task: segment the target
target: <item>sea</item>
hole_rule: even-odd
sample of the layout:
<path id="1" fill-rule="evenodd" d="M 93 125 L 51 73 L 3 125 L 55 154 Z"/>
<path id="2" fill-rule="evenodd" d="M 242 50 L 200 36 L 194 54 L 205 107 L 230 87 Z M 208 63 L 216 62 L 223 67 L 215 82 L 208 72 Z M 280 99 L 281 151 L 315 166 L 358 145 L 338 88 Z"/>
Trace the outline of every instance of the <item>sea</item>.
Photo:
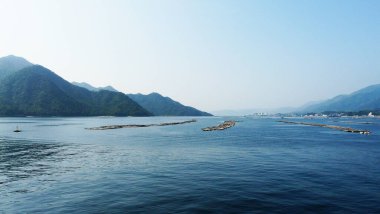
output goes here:
<path id="1" fill-rule="evenodd" d="M 194 117 L 198 122 L 172 126 L 159 126 L 105 130 L 91 130 L 85 129 L 107 125 L 150 124 L 186 121 L 193 117 L 79 117 L 71 118 L 49 117 L 24 117 L 20 118 L 0 118 L 0 213 L 271 213 L 380 213 L 380 118 L 334 118 L 318 119 L 288 118 L 289 121 L 319 123 L 370 130 L 370 135 L 351 133 L 320 127 L 280 123 L 277 118 L 229 117 Z M 222 131 L 203 132 L 202 128 L 219 124 L 227 120 L 237 120 L 236 126 Z M 17 127 L 23 132 L 13 132 Z"/>

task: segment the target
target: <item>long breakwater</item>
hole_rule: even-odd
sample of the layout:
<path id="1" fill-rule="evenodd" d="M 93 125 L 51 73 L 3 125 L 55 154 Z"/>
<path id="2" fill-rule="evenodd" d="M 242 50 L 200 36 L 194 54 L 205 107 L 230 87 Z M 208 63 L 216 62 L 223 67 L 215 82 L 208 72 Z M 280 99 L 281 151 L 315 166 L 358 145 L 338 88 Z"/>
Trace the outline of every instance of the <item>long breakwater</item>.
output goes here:
<path id="1" fill-rule="evenodd" d="M 298 122 L 282 120 L 281 120 L 277 122 L 280 122 L 288 124 L 297 124 L 311 126 L 321 127 L 333 129 L 346 132 L 356 133 L 363 134 L 367 134 L 367 135 L 371 133 L 369 130 L 364 130 L 356 129 L 348 127 L 344 127 L 331 125 L 323 124 L 314 123 Z"/>
<path id="2" fill-rule="evenodd" d="M 140 128 L 156 126 L 168 126 L 185 124 L 189 123 L 198 122 L 194 119 L 185 121 L 177 122 L 173 122 L 154 124 L 136 124 L 118 125 L 112 125 L 102 126 L 90 128 L 85 128 L 88 130 L 107 130 L 112 129 L 131 128 Z"/>

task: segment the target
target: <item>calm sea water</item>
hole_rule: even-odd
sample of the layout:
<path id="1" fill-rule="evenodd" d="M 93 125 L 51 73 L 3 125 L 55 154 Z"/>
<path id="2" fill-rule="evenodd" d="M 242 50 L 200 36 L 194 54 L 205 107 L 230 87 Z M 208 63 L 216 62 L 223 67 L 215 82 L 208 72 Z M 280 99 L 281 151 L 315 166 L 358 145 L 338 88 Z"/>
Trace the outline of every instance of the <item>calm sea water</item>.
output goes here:
<path id="1" fill-rule="evenodd" d="M 85 130 L 86 127 L 117 124 L 139 124 L 180 121 L 192 119 L 177 117 L 127 118 L 96 117 L 92 118 L 0 118 L 0 213 L 140 213 L 309 213 L 380 213 L 380 119 L 344 119 L 308 120 L 311 121 L 367 129 L 375 132 L 369 136 L 342 132 L 319 127 L 282 124 L 273 119 L 231 118 L 214 117 L 206 118 L 197 118 L 198 122 L 183 125 L 173 126 L 97 131 Z M 202 132 L 201 128 L 220 123 L 228 119 L 234 119 L 239 121 L 235 127 L 224 131 L 214 132 Z M 17 125 L 24 131 L 20 133 L 13 132 Z"/>

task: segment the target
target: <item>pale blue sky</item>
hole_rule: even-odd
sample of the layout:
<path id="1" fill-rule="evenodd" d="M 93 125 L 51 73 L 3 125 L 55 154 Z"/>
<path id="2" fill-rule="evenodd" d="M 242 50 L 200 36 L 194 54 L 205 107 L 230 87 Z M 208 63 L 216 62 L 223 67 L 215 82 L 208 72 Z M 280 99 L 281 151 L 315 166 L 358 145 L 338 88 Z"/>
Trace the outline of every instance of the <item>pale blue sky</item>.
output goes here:
<path id="1" fill-rule="evenodd" d="M 96 86 L 111 85 L 126 93 L 143 93 L 158 92 L 184 103 L 208 111 L 226 109 L 266 108 L 301 105 L 308 101 L 325 99 L 343 93 L 348 93 L 371 84 L 380 84 L 380 0 L 339 1 L 305 0 L 296 1 L 246 0 L 215 1 L 211 0 L 136 1 L 54 0 L 35 1 L 0 0 L 0 56 L 12 54 L 25 57 L 32 62 L 44 65 L 69 81 L 87 82 Z"/>

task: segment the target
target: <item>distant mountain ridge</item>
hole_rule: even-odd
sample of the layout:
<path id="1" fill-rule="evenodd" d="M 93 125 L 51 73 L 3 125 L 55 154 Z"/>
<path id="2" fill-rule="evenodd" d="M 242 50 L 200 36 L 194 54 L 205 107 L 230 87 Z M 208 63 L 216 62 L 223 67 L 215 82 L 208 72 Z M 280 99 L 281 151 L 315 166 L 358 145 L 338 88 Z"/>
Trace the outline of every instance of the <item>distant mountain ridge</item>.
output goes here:
<path id="1" fill-rule="evenodd" d="M 307 112 L 305 111 L 312 112 L 335 111 L 347 112 L 351 111 L 374 110 L 380 110 L 380 84 L 375 84 L 377 85 L 372 85 L 359 90 L 347 95 L 339 95 L 331 99 L 313 104 L 300 109 L 300 111 Z"/>
<path id="2" fill-rule="evenodd" d="M 199 110 L 189 106 L 185 106 L 178 102 L 173 100 L 169 97 L 165 97 L 158 93 L 152 93 L 147 95 L 139 94 L 127 94 L 130 98 L 149 111 L 158 116 L 212 116 L 212 114 L 205 112 Z"/>
<path id="3" fill-rule="evenodd" d="M 32 66 L 33 64 L 29 62 L 25 59 L 21 57 L 19 57 L 12 55 L 11 55 L 4 57 L 0 58 L 0 81 L 7 76 L 13 72 L 20 70 L 29 66 Z"/>
<path id="4" fill-rule="evenodd" d="M 22 58 L 11 55 L 0 58 L 0 116 L 151 116 L 155 115 L 160 116 L 209 116 L 210 114 L 198 110 L 192 107 L 185 106 L 167 97 L 164 97 L 156 93 L 148 95 L 127 95 L 118 91 L 111 86 L 96 88 L 86 83 L 68 82 L 50 70 L 40 65 L 35 65 Z"/>
<path id="5" fill-rule="evenodd" d="M 85 82 L 72 82 L 72 84 L 80 87 L 85 88 L 91 91 L 98 91 L 105 90 L 115 92 L 119 92 L 119 91 L 112 87 L 112 86 L 100 87 L 94 87 L 91 85 Z"/>
<path id="6" fill-rule="evenodd" d="M 294 107 L 271 109 L 254 109 L 232 110 L 228 110 L 218 111 L 212 112 L 216 115 L 227 116 L 238 116 L 247 115 L 255 113 L 308 113 L 315 112 L 313 113 L 332 112 L 364 112 L 368 111 L 379 112 L 380 110 L 380 84 L 376 84 L 364 88 L 347 95 L 339 95 L 330 99 L 322 101 L 312 101 L 307 103 L 302 106 L 298 107 Z"/>
<path id="7" fill-rule="evenodd" d="M 147 95 L 139 94 L 127 94 L 128 98 L 129 97 L 141 106 L 150 112 L 157 116 L 211 116 L 213 115 L 199 110 L 190 106 L 186 106 L 176 101 L 175 101 L 168 97 L 165 97 L 156 92 Z M 113 90 L 112 86 L 102 87 L 95 87 L 85 82 L 79 83 L 74 82 L 73 84 L 87 89 L 91 91 L 108 90 Z"/>
<path id="8" fill-rule="evenodd" d="M 234 109 L 236 110 L 231 109 L 219 110 L 211 112 L 215 115 L 220 116 L 243 116 L 250 115 L 258 113 L 268 114 L 285 113 L 292 112 L 296 110 L 296 108 L 292 107 L 284 107 L 280 108 L 261 108 L 241 109 Z"/>
<path id="9" fill-rule="evenodd" d="M 119 92 L 112 92 L 103 90 L 98 92 L 93 92 L 71 84 L 43 66 L 25 63 L 18 57 L 10 56 L 12 57 L 0 58 L 0 73 L 2 73 L 2 79 L 0 79 L 0 116 L 101 116 L 105 115 L 112 116 L 150 116 L 153 115 L 124 94 Z M 21 67 L 24 67 L 20 70 L 15 70 Z"/>

